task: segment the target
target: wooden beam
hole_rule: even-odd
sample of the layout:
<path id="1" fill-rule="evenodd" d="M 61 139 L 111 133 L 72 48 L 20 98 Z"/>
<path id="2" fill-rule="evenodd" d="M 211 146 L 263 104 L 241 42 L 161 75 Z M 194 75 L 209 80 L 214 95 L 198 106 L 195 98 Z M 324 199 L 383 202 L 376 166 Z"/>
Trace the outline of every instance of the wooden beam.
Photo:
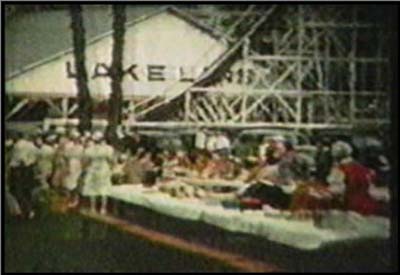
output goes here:
<path id="1" fill-rule="evenodd" d="M 350 121 L 354 122 L 355 118 L 356 110 L 356 100 L 355 96 L 356 84 L 357 77 L 356 68 L 356 64 L 353 60 L 353 62 L 349 63 L 350 78 L 349 79 L 349 86 L 351 95 L 350 100 L 350 112 L 349 117 L 350 115 Z M 351 47 L 350 56 L 354 59 L 356 55 L 357 49 L 357 30 L 355 27 L 352 31 L 351 36 Z M 357 22 L 357 10 L 354 6 L 352 9 L 352 18 L 353 22 Z"/>
<path id="2" fill-rule="evenodd" d="M 243 74 L 242 93 L 241 112 L 241 121 L 244 122 L 246 121 L 246 117 L 247 115 L 246 111 L 247 105 L 247 96 L 246 87 L 249 74 L 248 73 L 248 62 L 247 58 L 249 54 L 250 41 L 248 38 L 244 41 L 242 54 L 243 60 L 242 66 Z"/>
<path id="3" fill-rule="evenodd" d="M 369 63 L 389 63 L 389 59 L 380 57 L 379 58 L 375 57 L 371 58 L 365 57 L 340 57 L 320 56 L 315 55 L 311 56 L 305 56 L 283 55 L 252 55 L 248 57 L 249 60 L 258 61 L 297 61 L 301 60 L 306 61 L 311 60 L 329 62 L 346 62 Z"/>
<path id="4" fill-rule="evenodd" d="M 268 87 L 270 94 L 276 95 L 277 93 L 273 91 L 274 88 L 285 79 L 286 79 L 289 74 L 296 68 L 297 64 L 295 63 L 294 63 L 276 80 L 272 83 L 270 87 Z M 248 108 L 246 112 L 249 113 L 253 111 L 257 105 L 258 104 L 263 101 L 266 97 L 267 96 L 262 96 L 262 97 L 258 99 Z"/>
<path id="5" fill-rule="evenodd" d="M 331 67 L 329 62 L 328 59 L 330 56 L 331 47 L 331 43 L 328 37 L 324 35 L 324 45 L 325 43 L 324 52 L 324 58 L 325 56 L 324 63 L 324 71 L 325 73 L 324 86 L 331 90 L 330 83 L 330 78 L 331 76 L 330 71 L 330 67 Z M 329 99 L 326 95 L 323 99 L 324 113 L 324 120 L 326 123 L 329 117 L 330 117 L 329 108 Z"/>
<path id="6" fill-rule="evenodd" d="M 209 98 L 212 105 L 217 112 L 220 119 L 218 120 L 221 121 L 225 121 L 227 120 L 227 116 L 226 112 L 223 111 L 223 107 L 217 101 L 214 95 L 210 95 L 208 98 Z"/>
<path id="7" fill-rule="evenodd" d="M 68 111 L 68 116 L 72 114 L 74 112 L 76 112 L 74 111 L 78 108 L 78 104 L 76 102 L 75 105 L 74 103 L 72 107 L 71 105 L 71 107 Z"/>
<path id="8" fill-rule="evenodd" d="M 204 119 L 202 120 L 208 123 L 211 123 L 211 121 L 207 116 L 205 112 L 199 105 L 195 105 L 195 108 L 197 112 L 200 116 L 201 119 Z"/>
<path id="9" fill-rule="evenodd" d="M 229 105 L 229 104 L 226 99 L 222 96 L 220 97 L 222 105 L 225 108 L 229 114 L 230 118 L 233 118 L 235 115 L 234 111 L 232 109 Z"/>
<path id="10" fill-rule="evenodd" d="M 239 129 L 273 128 L 286 129 L 345 129 L 352 129 L 358 125 L 354 125 L 347 123 L 303 123 L 299 124 L 295 123 L 285 123 L 279 122 L 275 123 L 271 122 L 248 122 L 244 123 L 238 122 L 234 123 L 230 122 L 216 122 L 212 123 L 206 122 L 198 122 L 194 123 L 192 122 L 188 123 L 184 122 L 174 122 L 170 121 L 164 122 L 143 122 L 139 121 L 130 125 L 131 127 L 146 128 L 174 129 L 183 128 L 188 128 L 203 127 L 216 128 Z M 390 124 L 390 120 L 377 120 L 374 119 L 370 120 L 359 120 L 360 122 L 371 127 L 375 127 L 379 125 L 386 124 Z"/>
<path id="11" fill-rule="evenodd" d="M 58 115 L 63 116 L 63 110 L 51 101 L 51 99 L 46 99 L 44 100 L 52 109 L 53 110 L 58 114 Z"/>
<path id="12" fill-rule="evenodd" d="M 42 92 L 31 90 L 33 91 L 13 91 L 8 90 L 7 89 L 6 94 L 15 97 L 24 97 L 33 100 L 55 99 L 60 99 L 66 97 L 72 98 L 76 98 L 77 96 L 76 94 L 68 92 L 58 92 L 56 91 Z"/>
<path id="13" fill-rule="evenodd" d="M 66 117 L 67 119 L 69 112 L 68 104 L 69 102 L 68 98 L 63 98 L 61 102 L 61 107 L 62 115 L 65 119 Z"/>
<path id="14" fill-rule="evenodd" d="M 191 102 L 192 96 L 191 98 L 191 93 L 185 93 L 185 97 L 184 110 L 184 119 L 185 121 L 189 121 L 190 117 L 191 110 L 190 106 L 191 108 Z"/>
<path id="15" fill-rule="evenodd" d="M 335 91 L 326 89 L 322 90 L 308 90 L 301 94 L 296 91 L 298 90 L 285 90 L 275 89 L 274 91 L 285 97 L 295 97 L 300 96 L 304 97 L 320 95 L 324 95 L 328 93 L 331 95 L 345 95 L 349 93 L 349 91 Z M 226 90 L 222 88 L 208 87 L 200 88 L 202 87 L 197 87 L 196 90 L 191 91 L 194 93 L 214 93 L 227 94 L 226 97 L 235 95 L 240 95 L 240 93 L 234 93 L 230 90 Z M 358 96 L 369 96 L 386 97 L 390 94 L 384 91 L 357 91 L 356 94 Z M 249 95 L 258 95 L 273 96 L 269 89 L 246 89 Z"/>
<path id="16" fill-rule="evenodd" d="M 304 22 L 303 23 L 304 16 L 303 12 L 302 5 L 298 5 L 298 46 L 297 50 L 298 52 L 298 56 L 301 57 L 303 56 L 303 45 L 305 37 Z M 302 87 L 303 79 L 305 74 L 303 71 L 302 60 L 299 59 L 297 65 L 297 81 L 296 85 L 298 92 L 302 93 Z M 301 123 L 302 113 L 302 97 L 298 97 L 297 100 L 296 105 L 297 111 L 295 115 L 296 119 L 296 122 L 300 124 Z"/>
<path id="17" fill-rule="evenodd" d="M 305 26 L 309 28 L 327 28 L 331 29 L 338 28 L 349 28 L 353 29 L 360 28 L 381 28 L 383 27 L 377 24 L 364 23 L 366 24 L 358 23 L 347 23 L 327 22 L 316 22 L 310 21 L 305 23 Z"/>
<path id="18" fill-rule="evenodd" d="M 190 119 L 195 122 L 198 123 L 196 122 L 200 122 L 200 120 L 198 116 L 197 115 L 196 116 L 194 112 L 190 112 L 189 115 L 189 119 Z"/>
<path id="19" fill-rule="evenodd" d="M 24 99 L 22 100 L 7 114 L 5 119 L 7 120 L 9 119 L 20 110 L 30 101 L 28 99 Z"/>
<path id="20" fill-rule="evenodd" d="M 200 101 L 210 115 L 213 120 L 215 121 L 219 121 L 219 119 L 217 115 L 216 115 L 214 110 L 210 105 L 207 100 L 206 97 L 201 97 L 199 101 Z"/>

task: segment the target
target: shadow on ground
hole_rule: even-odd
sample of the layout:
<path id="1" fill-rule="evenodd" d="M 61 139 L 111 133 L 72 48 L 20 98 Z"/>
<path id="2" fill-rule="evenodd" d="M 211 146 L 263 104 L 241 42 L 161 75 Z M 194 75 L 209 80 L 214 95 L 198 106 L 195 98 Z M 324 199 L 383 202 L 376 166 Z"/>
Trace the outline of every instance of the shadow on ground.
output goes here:
<path id="1" fill-rule="evenodd" d="M 5 218 L 4 237 L 4 262 L 5 272 L 146 272 L 235 272 L 233 268 L 214 261 L 173 249 L 156 245 L 144 240 L 138 239 L 108 226 L 91 221 L 75 214 L 64 215 L 60 214 L 46 214 L 39 218 L 29 221 L 18 221 L 9 217 Z"/>

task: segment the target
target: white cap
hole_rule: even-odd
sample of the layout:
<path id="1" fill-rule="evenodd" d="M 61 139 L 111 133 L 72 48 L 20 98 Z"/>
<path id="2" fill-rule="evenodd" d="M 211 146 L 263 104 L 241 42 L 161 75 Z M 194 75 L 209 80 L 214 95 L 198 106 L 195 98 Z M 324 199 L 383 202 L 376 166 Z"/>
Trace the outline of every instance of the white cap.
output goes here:
<path id="1" fill-rule="evenodd" d="M 79 132 L 80 131 L 77 131 L 76 129 L 72 131 L 71 132 L 70 134 L 72 138 L 79 138 L 81 136 Z"/>
<path id="2" fill-rule="evenodd" d="M 273 141 L 280 142 L 284 142 L 286 140 L 283 136 L 279 135 L 278 135 L 276 136 L 275 136 L 271 138 Z"/>
<path id="3" fill-rule="evenodd" d="M 118 126 L 116 133 L 117 133 L 118 138 L 123 139 L 121 138 L 125 137 L 125 134 L 121 126 Z"/>
<path id="4" fill-rule="evenodd" d="M 53 134 L 46 137 L 46 139 L 47 142 L 52 142 L 56 140 L 57 138 L 57 136 Z"/>
<path id="5" fill-rule="evenodd" d="M 102 132 L 101 131 L 98 131 L 94 132 L 92 136 L 93 140 L 98 141 L 102 139 L 103 139 L 104 136 Z"/>
<path id="6" fill-rule="evenodd" d="M 14 143 L 12 139 L 7 139 L 5 143 L 5 146 L 8 147 L 13 145 Z"/>
<path id="7" fill-rule="evenodd" d="M 90 138 L 91 137 L 91 133 L 89 131 L 85 131 L 83 136 L 87 138 Z"/>
<path id="8" fill-rule="evenodd" d="M 40 128 L 36 130 L 36 134 L 39 135 L 43 134 L 45 132 Z"/>
<path id="9" fill-rule="evenodd" d="M 65 127 L 61 126 L 58 126 L 55 130 L 56 133 L 62 135 L 66 133 L 66 131 Z"/>
<path id="10" fill-rule="evenodd" d="M 120 160 L 127 160 L 128 159 L 128 155 L 124 153 L 119 156 Z"/>
<path id="11" fill-rule="evenodd" d="M 381 142 L 378 140 L 374 138 L 367 138 L 366 141 L 366 145 L 369 147 L 375 147 L 377 148 L 382 147 L 382 142 Z"/>
<path id="12" fill-rule="evenodd" d="M 351 146 L 347 143 L 342 141 L 336 141 L 332 146 L 332 155 L 335 157 L 348 157 L 352 155 L 353 150 Z"/>

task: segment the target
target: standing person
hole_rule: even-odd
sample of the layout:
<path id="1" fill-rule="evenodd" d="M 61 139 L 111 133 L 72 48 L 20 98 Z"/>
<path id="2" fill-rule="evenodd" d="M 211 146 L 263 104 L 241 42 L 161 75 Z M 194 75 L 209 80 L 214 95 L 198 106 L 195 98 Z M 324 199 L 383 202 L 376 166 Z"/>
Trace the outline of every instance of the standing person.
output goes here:
<path id="1" fill-rule="evenodd" d="M 267 152 L 271 145 L 271 138 L 269 137 L 264 137 L 264 138 L 261 144 L 259 145 L 258 150 L 258 157 L 260 162 L 265 162 L 267 159 Z"/>
<path id="2" fill-rule="evenodd" d="M 7 208 L 10 214 L 13 216 L 19 217 L 22 216 L 22 212 L 19 204 L 16 198 L 11 194 L 10 189 L 10 164 L 12 157 L 12 153 L 15 142 L 15 140 L 13 136 L 11 136 L 6 138 L 5 145 L 5 195 Z"/>
<path id="3" fill-rule="evenodd" d="M 94 144 L 88 146 L 84 152 L 84 157 L 88 160 L 88 165 L 84 180 L 84 184 L 82 190 L 82 195 L 85 196 L 90 197 L 90 208 L 92 212 L 96 212 L 96 197 L 101 196 L 101 207 L 100 214 L 106 214 L 107 200 L 107 192 L 112 184 L 111 180 L 112 174 L 111 164 L 113 160 L 113 155 L 114 153 L 113 148 L 106 143 L 102 132 L 95 132 L 93 135 Z"/>
<path id="4" fill-rule="evenodd" d="M 383 145 L 381 142 L 371 139 L 366 145 L 366 150 L 364 154 L 364 159 L 363 164 L 370 168 L 374 169 L 377 174 L 377 184 L 381 186 L 388 186 L 391 180 L 390 179 L 391 166 L 388 159 L 384 154 Z"/>
<path id="5" fill-rule="evenodd" d="M 195 148 L 198 152 L 199 153 L 203 153 L 206 148 L 206 143 L 207 139 L 206 134 L 203 128 L 199 128 L 196 133 L 195 138 Z"/>
<path id="6" fill-rule="evenodd" d="M 335 162 L 327 181 L 330 185 L 330 190 L 332 193 L 343 197 L 344 206 L 346 210 L 354 211 L 364 215 L 382 214 L 383 210 L 383 205 L 374 200 L 369 193 L 371 187 L 374 183 L 376 175 L 373 170 L 366 167 L 355 161 L 352 157 L 352 148 L 349 144 L 339 141 L 332 145 L 332 156 Z"/>
<path id="7" fill-rule="evenodd" d="M 331 167 L 332 167 L 332 163 L 331 146 L 329 139 L 325 138 L 324 137 L 321 141 L 317 142 L 317 152 L 315 157 L 316 169 L 316 176 L 317 180 L 323 183 L 325 183 Z"/>
<path id="8" fill-rule="evenodd" d="M 53 171 L 53 165 L 55 152 L 54 143 L 56 139 L 56 135 L 49 135 L 44 137 L 44 141 L 38 149 L 37 154 L 37 168 L 38 178 L 41 184 L 41 188 L 48 188 L 50 185 L 51 176 Z"/>
<path id="9" fill-rule="evenodd" d="M 78 205 L 79 201 L 78 195 L 76 191 L 79 181 L 78 183 L 82 170 L 82 166 L 81 161 L 83 153 L 83 147 L 80 142 L 80 135 L 78 131 L 75 130 L 70 133 L 70 140 L 66 143 L 65 148 L 65 155 L 67 167 L 67 173 L 65 178 L 63 182 L 63 186 L 67 191 L 70 202 L 69 206 L 74 207 Z"/>
<path id="10" fill-rule="evenodd" d="M 65 132 L 62 127 L 58 127 L 56 131 L 58 135 L 57 140 L 57 144 L 55 148 L 54 161 L 54 166 L 52 178 L 52 186 L 56 188 L 62 188 L 64 185 L 64 181 L 68 172 L 68 169 L 67 160 L 65 156 L 66 150 L 66 144 L 68 143 L 68 139 L 65 135 Z"/>
<path id="11" fill-rule="evenodd" d="M 217 143 L 217 136 L 213 133 L 212 133 L 208 135 L 206 143 L 206 148 L 208 152 L 209 153 L 211 154 L 215 152 Z"/>
<path id="12" fill-rule="evenodd" d="M 34 166 L 36 162 L 36 154 L 37 149 L 33 142 L 30 139 L 28 134 L 23 134 L 16 142 L 13 149 L 10 164 L 10 176 L 11 180 L 10 187 L 10 191 L 15 197 L 20 204 L 23 215 L 30 219 L 34 217 L 35 213 L 33 208 L 32 197 L 32 190 L 37 187 L 38 183 L 34 176 Z"/>
<path id="13" fill-rule="evenodd" d="M 231 154 L 231 143 L 228 137 L 223 132 L 219 132 L 216 138 L 216 149 L 217 153 L 226 158 Z"/>
<path id="14" fill-rule="evenodd" d="M 145 152 L 143 148 L 139 148 L 134 156 L 128 156 L 128 159 L 126 160 L 126 164 L 124 167 L 123 171 L 126 176 L 127 183 L 132 184 L 138 184 L 143 182 L 143 180 L 145 172 L 140 161 L 143 156 L 144 158 Z"/>

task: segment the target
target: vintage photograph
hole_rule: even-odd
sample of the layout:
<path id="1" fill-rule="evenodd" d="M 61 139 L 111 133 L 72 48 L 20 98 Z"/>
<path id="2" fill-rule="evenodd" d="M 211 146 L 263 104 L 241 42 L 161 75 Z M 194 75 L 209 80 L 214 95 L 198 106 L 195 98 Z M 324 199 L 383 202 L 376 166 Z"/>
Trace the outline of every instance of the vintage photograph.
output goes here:
<path id="1" fill-rule="evenodd" d="M 397 162 L 396 109 L 398 50 L 398 5 L 394 2 L 339 3 L 285 2 L 152 3 L 115 1 L 95 4 L 76 2 L 25 2 L 2 1 L 2 117 L 3 271 L 8 272 L 341 272 L 388 272 L 397 270 Z"/>

